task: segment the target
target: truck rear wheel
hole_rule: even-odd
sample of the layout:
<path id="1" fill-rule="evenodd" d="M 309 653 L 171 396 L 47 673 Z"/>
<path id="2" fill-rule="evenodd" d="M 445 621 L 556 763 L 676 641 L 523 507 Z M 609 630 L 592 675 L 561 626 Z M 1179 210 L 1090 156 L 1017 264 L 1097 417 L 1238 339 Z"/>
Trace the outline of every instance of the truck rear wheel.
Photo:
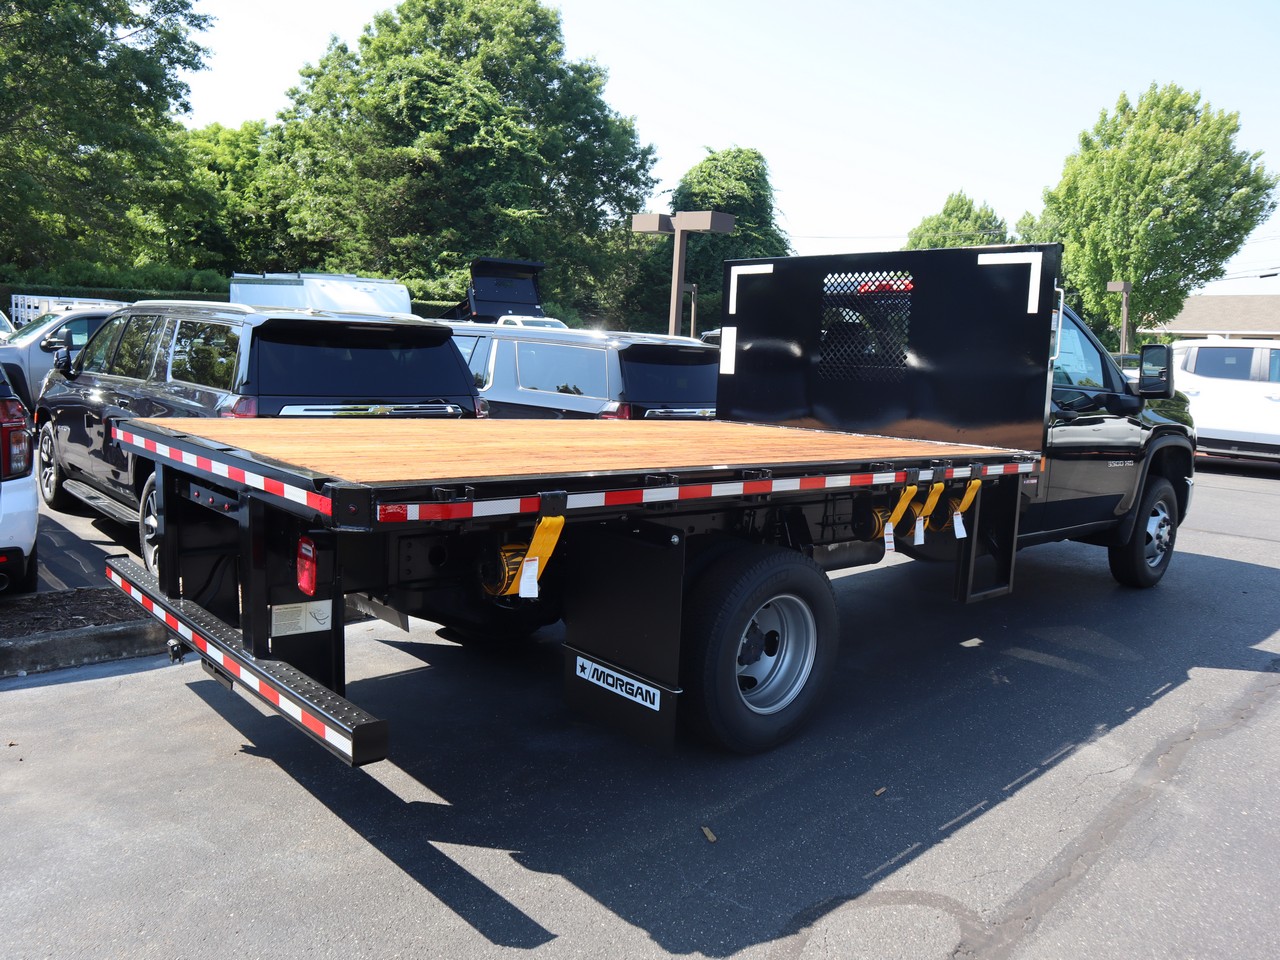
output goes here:
<path id="1" fill-rule="evenodd" d="M 684 616 L 684 717 L 700 735 L 735 752 L 750 753 L 765 750 L 793 736 L 815 713 L 834 668 L 838 647 L 838 628 L 832 584 L 817 565 L 804 556 L 781 548 L 746 547 L 736 554 L 718 560 L 694 586 Z"/>
<path id="2" fill-rule="evenodd" d="M 1109 563 L 1113 577 L 1120 583 L 1130 587 L 1145 588 L 1153 586 L 1161 580 L 1172 558 L 1178 526 L 1178 507 L 1175 492 L 1168 480 L 1162 477 L 1150 477 L 1146 485 L 1139 506 L 1136 521 L 1128 541 L 1109 547 Z"/>

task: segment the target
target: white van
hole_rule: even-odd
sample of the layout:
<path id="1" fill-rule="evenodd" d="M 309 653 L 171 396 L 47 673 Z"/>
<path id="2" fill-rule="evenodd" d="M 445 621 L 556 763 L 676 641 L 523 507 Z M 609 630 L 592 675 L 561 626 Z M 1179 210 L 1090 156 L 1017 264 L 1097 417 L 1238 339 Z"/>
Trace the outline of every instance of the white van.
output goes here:
<path id="1" fill-rule="evenodd" d="M 1280 340 L 1211 338 L 1173 343 L 1176 388 L 1188 397 L 1198 436 L 1198 452 L 1231 457 L 1280 460 Z"/>

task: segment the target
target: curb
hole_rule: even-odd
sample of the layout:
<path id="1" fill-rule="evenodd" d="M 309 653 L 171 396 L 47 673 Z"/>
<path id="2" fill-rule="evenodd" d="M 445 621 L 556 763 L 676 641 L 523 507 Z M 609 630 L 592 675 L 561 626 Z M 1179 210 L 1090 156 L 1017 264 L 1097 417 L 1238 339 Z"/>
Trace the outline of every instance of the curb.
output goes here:
<path id="1" fill-rule="evenodd" d="M 167 652 L 167 631 L 160 622 L 150 619 L 76 628 L 10 639 L 0 640 L 0 678 L 18 677 L 76 666 L 154 655 Z"/>

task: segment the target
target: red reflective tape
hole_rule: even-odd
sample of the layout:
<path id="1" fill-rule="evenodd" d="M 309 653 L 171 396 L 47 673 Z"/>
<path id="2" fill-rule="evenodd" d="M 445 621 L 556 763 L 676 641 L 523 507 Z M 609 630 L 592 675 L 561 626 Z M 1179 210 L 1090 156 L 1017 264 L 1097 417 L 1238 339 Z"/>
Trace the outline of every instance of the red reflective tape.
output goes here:
<path id="1" fill-rule="evenodd" d="M 280 704 L 280 697 L 278 692 L 271 686 L 264 682 L 260 682 L 259 687 L 259 692 L 261 696 L 269 702 L 278 707 Z"/>
<path id="2" fill-rule="evenodd" d="M 773 482 L 770 480 L 752 480 L 743 482 L 743 495 L 766 494 L 771 493 L 773 489 Z"/>
<path id="3" fill-rule="evenodd" d="M 307 729 L 315 734 L 324 740 L 327 729 L 325 724 L 317 718 L 313 716 L 304 709 L 301 713 L 301 722 Z"/>
<path id="4" fill-rule="evenodd" d="M 713 486 L 710 484 L 694 484 L 680 487 L 679 492 L 679 500 L 710 498 L 713 494 Z"/>
<path id="5" fill-rule="evenodd" d="M 473 516 L 474 502 L 460 502 L 458 503 L 432 504 L 422 505 L 419 509 L 419 519 L 441 520 L 458 519 L 465 519 Z"/>
<path id="6" fill-rule="evenodd" d="M 823 477 L 802 477 L 800 480 L 800 489 L 805 490 L 818 490 L 825 489 L 827 484 L 827 478 Z"/>
<path id="7" fill-rule="evenodd" d="M 196 455 L 195 460 L 195 464 L 197 468 L 209 473 L 213 473 L 213 463 L 209 458 Z"/>
<path id="8" fill-rule="evenodd" d="M 231 657 L 224 655 L 222 665 L 225 670 L 238 679 L 241 675 L 241 669 L 239 663 Z"/>
<path id="9" fill-rule="evenodd" d="M 874 483 L 874 474 L 856 474 L 850 476 L 849 480 L 850 486 L 868 486 Z"/>
<path id="10" fill-rule="evenodd" d="M 524 513 L 540 512 L 541 508 L 541 497 L 525 497 L 520 499 L 520 503 L 519 512 Z"/>
<path id="11" fill-rule="evenodd" d="M 406 504 L 387 504 L 378 506 L 378 520 L 381 522 L 406 522 L 408 518 L 408 508 Z"/>
<path id="12" fill-rule="evenodd" d="M 180 623 L 176 617 L 168 611 L 166 610 L 163 617 L 165 625 L 170 628 L 176 630 L 180 627 Z"/>
<path id="13" fill-rule="evenodd" d="M 264 478 L 263 483 L 263 490 L 268 493 L 281 497 L 285 497 L 285 485 L 279 481 L 269 478 Z"/>
<path id="14" fill-rule="evenodd" d="M 306 497 L 308 506 L 325 515 L 332 515 L 332 499 L 311 492 L 307 492 Z"/>
<path id="15" fill-rule="evenodd" d="M 242 469 L 231 466 L 227 466 L 227 471 L 228 479 L 232 480 L 239 483 L 245 483 L 247 480 L 246 473 Z"/>
<path id="16" fill-rule="evenodd" d="M 611 506 L 643 503 L 643 490 L 635 489 L 630 490 L 610 491 L 605 493 L 604 500 L 606 506 Z"/>

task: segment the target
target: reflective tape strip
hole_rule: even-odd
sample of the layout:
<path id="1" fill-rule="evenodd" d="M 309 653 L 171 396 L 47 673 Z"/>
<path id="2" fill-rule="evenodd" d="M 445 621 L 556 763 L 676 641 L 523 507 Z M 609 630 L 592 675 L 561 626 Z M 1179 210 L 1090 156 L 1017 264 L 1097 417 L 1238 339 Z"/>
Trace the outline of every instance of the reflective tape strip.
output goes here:
<path id="1" fill-rule="evenodd" d="M 105 570 L 107 579 L 197 650 L 199 654 L 254 691 L 265 700 L 349 757 L 353 754 L 352 740 L 341 731 L 331 726 L 321 717 L 291 699 L 265 674 L 225 653 L 214 643 L 178 619 L 172 612 L 156 602 L 110 567 Z"/>
<path id="2" fill-rule="evenodd" d="M 332 516 L 332 500 L 305 488 L 263 476 L 215 459 L 209 456 L 192 453 L 137 435 L 116 425 L 113 429 L 113 435 L 120 443 L 145 452 L 161 460 L 186 467 L 211 476 L 256 489 L 308 507 L 325 516 Z"/>
<path id="3" fill-rule="evenodd" d="M 681 485 L 572 493 L 566 498 L 566 510 L 629 506 L 811 491 L 825 491 L 905 483 L 907 471 L 887 471 L 874 473 L 818 475 L 789 478 L 709 482 Z M 377 504 L 376 515 L 378 523 L 395 523 L 421 521 L 435 522 L 464 519 L 535 514 L 541 511 L 541 498 L 536 496 L 510 499 L 442 502 L 393 502 Z M 919 471 L 919 481 L 941 479 L 966 479 L 973 475 L 974 468 L 967 465 L 939 470 L 928 468 Z M 980 465 L 979 470 L 986 476 L 1029 473 L 1036 469 L 1036 462 Z"/>

